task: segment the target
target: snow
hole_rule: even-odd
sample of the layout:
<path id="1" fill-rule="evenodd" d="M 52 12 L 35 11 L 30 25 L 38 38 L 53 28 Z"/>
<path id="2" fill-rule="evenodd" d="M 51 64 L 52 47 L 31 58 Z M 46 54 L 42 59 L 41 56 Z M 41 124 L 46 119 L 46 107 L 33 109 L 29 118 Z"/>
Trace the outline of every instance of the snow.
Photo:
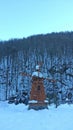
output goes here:
<path id="1" fill-rule="evenodd" d="M 40 68 L 40 66 L 38 65 L 36 65 L 36 70 L 39 70 Z"/>
<path id="2" fill-rule="evenodd" d="M 56 109 L 54 105 L 49 106 L 49 109 L 39 110 L 38 111 L 34 110 L 28 110 L 28 106 L 26 106 L 23 104 L 16 105 L 12 104 L 8 104 L 7 102 L 0 102 L 0 130 L 73 130 L 73 105 L 67 105 L 69 104 L 61 105 L 58 107 Z"/>
<path id="3" fill-rule="evenodd" d="M 36 100 L 30 100 L 29 103 L 38 103 L 38 101 Z M 45 103 L 48 103 L 48 100 L 44 100 Z"/>
<path id="4" fill-rule="evenodd" d="M 34 76 L 38 77 L 43 78 L 43 76 L 41 72 L 35 71 L 37 72 L 33 72 L 32 75 L 33 76 Z"/>
<path id="5" fill-rule="evenodd" d="M 37 100 L 30 100 L 29 103 L 37 103 Z"/>

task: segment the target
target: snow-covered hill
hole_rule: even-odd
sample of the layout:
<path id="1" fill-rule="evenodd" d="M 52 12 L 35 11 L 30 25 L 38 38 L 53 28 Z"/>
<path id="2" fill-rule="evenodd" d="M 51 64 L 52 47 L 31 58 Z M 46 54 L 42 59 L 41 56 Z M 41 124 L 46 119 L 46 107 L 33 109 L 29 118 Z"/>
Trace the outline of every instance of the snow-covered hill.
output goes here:
<path id="1" fill-rule="evenodd" d="M 12 104 L 8 104 L 7 102 L 0 102 L 0 130 L 73 130 L 73 105 L 67 105 L 69 104 L 61 105 L 57 108 L 56 109 L 54 105 L 52 105 L 48 107 L 49 109 L 40 110 L 38 111 L 32 110 L 28 110 L 28 106 L 26 106 L 23 104 L 16 105 Z"/>

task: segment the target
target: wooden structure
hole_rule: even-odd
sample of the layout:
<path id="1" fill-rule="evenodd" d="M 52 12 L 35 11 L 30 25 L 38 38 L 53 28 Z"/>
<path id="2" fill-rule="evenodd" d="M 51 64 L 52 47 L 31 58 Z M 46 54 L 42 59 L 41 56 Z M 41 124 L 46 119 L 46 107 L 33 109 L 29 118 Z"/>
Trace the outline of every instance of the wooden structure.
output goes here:
<path id="1" fill-rule="evenodd" d="M 42 74 L 39 70 L 39 66 L 37 67 L 36 68 L 36 72 L 33 72 L 32 77 L 32 87 L 30 93 L 29 107 L 29 109 L 35 109 L 36 110 L 41 109 L 48 108 L 48 102 L 46 101 L 46 97 L 44 87 L 43 81 L 44 79 Z"/>

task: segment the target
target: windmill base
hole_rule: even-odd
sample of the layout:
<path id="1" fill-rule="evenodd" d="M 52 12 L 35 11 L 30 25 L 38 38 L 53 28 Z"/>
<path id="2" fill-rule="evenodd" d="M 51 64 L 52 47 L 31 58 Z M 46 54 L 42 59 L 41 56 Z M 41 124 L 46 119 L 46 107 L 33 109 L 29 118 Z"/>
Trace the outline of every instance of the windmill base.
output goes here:
<path id="1" fill-rule="evenodd" d="M 42 102 L 38 102 L 40 103 L 29 103 L 29 105 L 28 109 L 31 110 L 29 109 L 39 110 L 44 109 L 48 109 L 48 103 Z"/>

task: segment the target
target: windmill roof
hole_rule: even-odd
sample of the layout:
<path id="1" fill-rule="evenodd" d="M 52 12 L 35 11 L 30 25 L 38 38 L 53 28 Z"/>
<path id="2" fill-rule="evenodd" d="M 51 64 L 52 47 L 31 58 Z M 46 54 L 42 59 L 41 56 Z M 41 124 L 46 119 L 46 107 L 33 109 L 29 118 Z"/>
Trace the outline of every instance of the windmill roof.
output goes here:
<path id="1" fill-rule="evenodd" d="M 34 76 L 42 78 L 43 76 L 41 72 L 36 71 L 32 73 L 32 76 Z"/>

